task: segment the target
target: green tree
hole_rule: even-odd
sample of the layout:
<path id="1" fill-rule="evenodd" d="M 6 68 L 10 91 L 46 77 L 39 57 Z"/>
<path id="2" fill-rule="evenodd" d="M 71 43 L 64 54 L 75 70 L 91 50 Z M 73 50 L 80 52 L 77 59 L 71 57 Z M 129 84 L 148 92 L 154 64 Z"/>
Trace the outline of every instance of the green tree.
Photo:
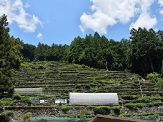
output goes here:
<path id="1" fill-rule="evenodd" d="M 7 27 L 8 23 L 7 21 L 7 17 L 8 16 L 4 15 L 0 17 L 0 96 L 11 96 L 13 94 L 14 90 L 15 81 L 14 76 L 14 70 L 19 68 L 21 59 L 18 45 L 17 44 L 17 40 L 12 37 L 10 37 L 9 32 L 9 28 Z"/>
<path id="2" fill-rule="evenodd" d="M 27 61 L 34 61 L 36 57 L 35 58 L 36 52 L 36 46 L 35 46 L 31 44 L 24 44 L 22 41 L 22 45 L 23 49 L 21 49 L 21 52 L 26 62 Z"/>
<path id="3" fill-rule="evenodd" d="M 104 36 L 101 37 L 96 31 L 93 36 L 90 34 L 85 36 L 87 37 L 84 38 L 78 37 L 73 40 L 69 48 L 68 55 L 68 60 L 71 64 L 71 62 L 75 63 L 84 64 L 90 67 L 99 68 L 104 68 L 106 67 L 106 63 L 110 55 L 108 49 L 108 43 L 109 45 L 108 39 Z"/>
<path id="4" fill-rule="evenodd" d="M 61 51 L 60 53 L 61 44 L 59 47 L 58 45 L 53 43 L 50 50 L 51 50 L 50 53 L 49 61 L 50 60 L 59 61 L 61 58 Z"/>
<path id="5" fill-rule="evenodd" d="M 138 30 L 134 29 L 132 29 L 130 33 L 131 35 L 130 40 L 131 38 L 131 48 L 132 52 L 131 53 L 132 71 L 141 75 L 146 76 L 146 74 L 154 72 L 161 72 L 161 64 L 162 58 L 160 57 L 160 53 L 161 55 L 163 51 L 163 44 L 159 39 L 157 36 L 156 32 L 152 29 L 147 30 L 147 29 L 138 28 Z"/>
<path id="6" fill-rule="evenodd" d="M 82 60 L 84 57 L 83 58 L 84 55 L 80 55 L 83 53 L 84 54 L 84 50 L 83 50 L 85 45 L 83 41 L 84 39 L 79 36 L 77 37 L 75 37 L 73 41 L 72 41 L 68 50 L 67 57 L 69 63 L 73 63 L 71 62 L 76 63 L 82 62 Z"/>
<path id="7" fill-rule="evenodd" d="M 48 58 L 50 55 L 50 49 L 51 47 L 46 44 L 40 43 L 39 42 L 36 50 L 36 55 L 37 59 L 41 61 L 45 61 L 49 59 Z"/>
<path id="8" fill-rule="evenodd" d="M 112 38 L 109 42 L 109 48 L 108 46 L 110 54 L 111 55 L 108 61 L 109 65 L 110 68 L 108 69 L 113 70 L 123 70 L 124 68 L 122 67 L 124 67 L 123 63 L 124 65 L 124 60 L 125 56 L 124 58 L 123 46 L 122 43 L 114 41 Z"/>

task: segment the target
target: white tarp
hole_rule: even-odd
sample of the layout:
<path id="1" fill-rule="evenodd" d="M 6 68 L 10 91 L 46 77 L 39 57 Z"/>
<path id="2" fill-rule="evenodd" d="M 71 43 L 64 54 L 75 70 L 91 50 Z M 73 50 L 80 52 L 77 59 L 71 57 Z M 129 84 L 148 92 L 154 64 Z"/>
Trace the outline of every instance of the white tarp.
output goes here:
<path id="1" fill-rule="evenodd" d="M 118 97 L 117 93 L 71 93 L 70 91 L 69 96 L 69 104 L 72 105 L 119 105 Z"/>

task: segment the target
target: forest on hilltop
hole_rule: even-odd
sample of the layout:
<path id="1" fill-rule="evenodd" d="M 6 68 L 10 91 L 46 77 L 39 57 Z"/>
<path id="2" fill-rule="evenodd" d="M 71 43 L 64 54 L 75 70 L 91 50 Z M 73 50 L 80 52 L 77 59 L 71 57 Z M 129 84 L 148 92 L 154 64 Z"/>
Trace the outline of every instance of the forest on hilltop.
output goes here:
<path id="1" fill-rule="evenodd" d="M 158 31 L 156 32 L 152 29 L 138 28 L 137 30 L 133 28 L 130 32 L 130 39 L 121 39 L 120 41 L 116 41 L 112 39 L 108 40 L 105 36 L 100 36 L 96 31 L 93 36 L 90 34 L 85 36 L 85 38 L 81 38 L 80 36 L 75 37 L 73 41 L 72 41 L 70 45 L 53 44 L 50 46 L 44 43 L 40 43 L 36 46 L 29 44 L 25 44 L 21 40 L 21 45 L 22 47 L 21 52 L 25 61 L 65 61 L 71 63 L 83 64 L 95 68 L 105 68 L 108 70 L 115 70 L 122 71 L 126 70 L 135 73 L 137 73 L 144 77 L 149 73 L 155 72 L 162 73 L 163 46 L 163 31 Z"/>
<path id="2" fill-rule="evenodd" d="M 9 35 L 9 31 L 7 19 L 7 15 L 3 15 L 0 19 L 0 82 L 0 94 L 8 93 L 12 95 L 13 91 L 15 82 L 14 77 L 14 70 L 18 70 L 21 65 L 21 62 L 26 61 L 64 61 L 66 62 L 80 64 L 95 68 L 102 69 L 106 68 L 108 70 L 124 71 L 128 71 L 139 74 L 146 78 L 147 74 L 156 72 L 162 75 L 163 73 L 162 67 L 163 59 L 163 31 L 156 31 L 152 29 L 146 30 L 148 29 L 142 28 L 134 29 L 134 28 L 130 31 L 130 35 L 129 39 L 121 39 L 120 41 L 116 41 L 112 39 L 108 40 L 105 36 L 100 36 L 96 31 L 93 36 L 90 34 L 85 36 L 85 38 L 81 38 L 80 36 L 75 37 L 72 41 L 70 45 L 64 45 L 58 44 L 60 45 L 54 43 L 50 46 L 44 43 L 40 43 L 36 46 L 31 44 L 26 44 L 19 38 L 15 38 Z"/>

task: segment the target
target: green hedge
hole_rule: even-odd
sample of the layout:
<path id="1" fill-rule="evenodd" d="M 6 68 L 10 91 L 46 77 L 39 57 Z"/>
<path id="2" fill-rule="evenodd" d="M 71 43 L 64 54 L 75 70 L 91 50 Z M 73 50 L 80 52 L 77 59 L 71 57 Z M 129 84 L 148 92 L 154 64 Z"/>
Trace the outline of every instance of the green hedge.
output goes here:
<path id="1" fill-rule="evenodd" d="M 11 105 L 16 101 L 11 99 L 12 98 L 8 98 L 6 99 L 1 99 L 0 102 L 0 106 L 7 106 Z"/>
<path id="2" fill-rule="evenodd" d="M 69 110 L 73 108 L 72 106 L 61 106 L 61 110 L 65 113 Z"/>
<path id="3" fill-rule="evenodd" d="M 139 98 L 139 96 L 137 95 L 121 95 L 122 98 L 126 100 L 134 100 Z"/>
<path id="4" fill-rule="evenodd" d="M 94 114 L 98 114 L 109 115 L 110 113 L 111 107 L 107 106 L 98 106 L 93 108 Z"/>

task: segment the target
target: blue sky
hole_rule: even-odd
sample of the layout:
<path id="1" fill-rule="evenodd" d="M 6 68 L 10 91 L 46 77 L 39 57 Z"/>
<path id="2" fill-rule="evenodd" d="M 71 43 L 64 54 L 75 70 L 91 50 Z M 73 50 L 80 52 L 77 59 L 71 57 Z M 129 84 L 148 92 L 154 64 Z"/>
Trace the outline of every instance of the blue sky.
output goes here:
<path id="1" fill-rule="evenodd" d="M 163 0 L 45 0 L 0 0 L 0 15 L 5 14 L 8 16 L 9 25 L 10 29 L 10 35 L 12 35 L 16 38 L 19 37 L 25 43 L 36 45 L 40 42 L 50 45 L 53 43 L 58 44 L 66 44 L 70 45 L 73 39 L 78 36 L 83 37 L 87 34 L 92 34 L 96 31 L 101 35 L 105 36 L 109 39 L 113 39 L 119 41 L 123 38 L 129 39 L 130 33 L 130 29 L 133 28 L 144 27 L 148 29 L 152 28 L 157 31 L 158 30 L 163 30 Z"/>

